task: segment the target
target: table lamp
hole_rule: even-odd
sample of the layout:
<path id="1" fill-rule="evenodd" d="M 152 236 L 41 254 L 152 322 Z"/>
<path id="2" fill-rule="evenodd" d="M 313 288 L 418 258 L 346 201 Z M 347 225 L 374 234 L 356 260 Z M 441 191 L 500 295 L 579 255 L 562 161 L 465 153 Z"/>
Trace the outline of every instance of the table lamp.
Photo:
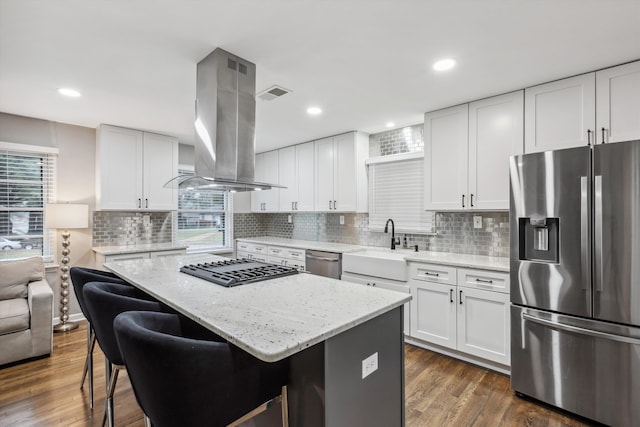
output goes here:
<path id="1" fill-rule="evenodd" d="M 49 229 L 60 229 L 64 230 L 61 235 L 63 239 L 61 243 L 62 247 L 60 263 L 61 278 L 60 291 L 60 322 L 53 327 L 54 332 L 64 332 L 72 330 L 78 327 L 78 322 L 69 322 L 68 306 L 69 300 L 69 272 L 70 236 L 69 229 L 77 229 L 88 228 L 88 205 L 84 204 L 47 204 L 45 207 L 45 227 Z"/>

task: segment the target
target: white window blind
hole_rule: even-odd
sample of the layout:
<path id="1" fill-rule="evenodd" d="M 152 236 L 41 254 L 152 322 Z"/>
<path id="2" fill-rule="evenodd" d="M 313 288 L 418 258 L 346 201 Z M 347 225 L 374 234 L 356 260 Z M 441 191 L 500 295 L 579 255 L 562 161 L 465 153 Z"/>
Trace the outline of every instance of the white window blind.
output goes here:
<path id="1" fill-rule="evenodd" d="M 55 232 L 44 229 L 44 205 L 55 201 L 55 186 L 57 149 L 0 142 L 0 259 L 13 259 L 34 256 L 42 256 L 47 260 L 52 260 Z"/>
<path id="2" fill-rule="evenodd" d="M 374 231 L 383 231 L 387 219 L 393 219 L 396 232 L 404 232 L 417 234 L 434 232 L 434 212 L 424 211 L 424 162 L 422 153 L 410 153 L 401 155 L 387 156 L 370 159 L 368 163 L 369 215 L 369 230 Z"/>

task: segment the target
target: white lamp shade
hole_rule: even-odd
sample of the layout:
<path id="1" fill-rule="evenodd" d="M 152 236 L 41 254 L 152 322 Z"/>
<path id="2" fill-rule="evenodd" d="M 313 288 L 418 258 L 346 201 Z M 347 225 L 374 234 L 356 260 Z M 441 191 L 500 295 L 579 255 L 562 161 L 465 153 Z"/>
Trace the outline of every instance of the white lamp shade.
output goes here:
<path id="1" fill-rule="evenodd" d="M 45 207 L 45 228 L 62 229 L 88 228 L 88 205 L 84 204 L 47 204 Z"/>

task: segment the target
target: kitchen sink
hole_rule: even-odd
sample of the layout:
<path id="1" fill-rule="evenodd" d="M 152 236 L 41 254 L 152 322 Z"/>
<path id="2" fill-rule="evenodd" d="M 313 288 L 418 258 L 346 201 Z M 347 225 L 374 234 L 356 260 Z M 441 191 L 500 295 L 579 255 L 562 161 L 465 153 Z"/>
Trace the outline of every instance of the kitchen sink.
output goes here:
<path id="1" fill-rule="evenodd" d="M 346 272 L 401 281 L 407 281 L 407 266 L 404 257 L 412 254 L 411 250 L 393 250 L 382 248 L 376 248 L 356 252 L 346 253 L 343 254 L 342 271 Z"/>

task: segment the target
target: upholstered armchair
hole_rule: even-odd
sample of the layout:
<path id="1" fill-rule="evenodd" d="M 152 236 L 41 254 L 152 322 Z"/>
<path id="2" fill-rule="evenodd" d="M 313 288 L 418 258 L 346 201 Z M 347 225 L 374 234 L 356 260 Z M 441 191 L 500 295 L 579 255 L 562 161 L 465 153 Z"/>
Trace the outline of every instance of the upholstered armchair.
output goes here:
<path id="1" fill-rule="evenodd" d="M 0 262 L 0 365 L 45 355 L 50 354 L 52 350 L 53 330 L 52 324 L 53 302 L 53 292 L 46 280 L 43 260 L 39 256 L 22 260 Z"/>

